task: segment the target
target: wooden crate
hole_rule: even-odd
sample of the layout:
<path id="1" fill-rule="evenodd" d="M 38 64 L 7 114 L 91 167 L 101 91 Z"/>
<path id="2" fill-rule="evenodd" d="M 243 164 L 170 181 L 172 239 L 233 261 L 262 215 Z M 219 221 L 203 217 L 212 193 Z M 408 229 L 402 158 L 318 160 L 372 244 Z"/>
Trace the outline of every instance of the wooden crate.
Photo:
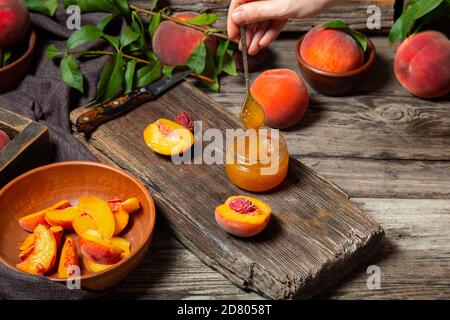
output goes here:
<path id="1" fill-rule="evenodd" d="M 342 20 L 349 24 L 352 28 L 363 31 L 367 31 L 367 20 L 369 16 L 367 9 L 369 5 L 376 5 L 380 8 L 381 16 L 381 30 L 369 30 L 370 32 L 379 33 L 385 33 L 392 25 L 394 21 L 394 10 L 395 0 L 351 0 L 334 7 L 321 14 L 316 17 L 303 19 L 292 19 L 285 28 L 285 31 L 307 31 L 313 26 L 331 20 Z M 160 3 L 166 5 L 176 12 L 181 11 L 195 11 L 200 12 L 206 10 L 220 14 L 220 18 L 215 26 L 222 30 L 226 30 L 226 19 L 228 8 L 229 0 L 206 0 L 202 1 L 184 0 L 167 0 Z M 142 7 L 149 8 L 151 2 L 147 0 L 131 0 L 131 2 Z"/>
<path id="2" fill-rule="evenodd" d="M 0 188 L 7 184 L 11 180 L 21 174 L 35 167 L 48 163 L 50 159 L 51 153 L 48 130 L 46 126 L 38 123 L 0 107 L 0 129 L 5 131 L 12 140 L 0 153 Z"/>

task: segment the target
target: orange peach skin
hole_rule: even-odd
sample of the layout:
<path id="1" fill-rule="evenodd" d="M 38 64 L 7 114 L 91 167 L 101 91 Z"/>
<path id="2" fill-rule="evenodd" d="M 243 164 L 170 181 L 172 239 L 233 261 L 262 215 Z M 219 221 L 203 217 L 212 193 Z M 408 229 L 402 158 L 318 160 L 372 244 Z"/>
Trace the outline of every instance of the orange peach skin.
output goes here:
<path id="1" fill-rule="evenodd" d="M 65 229 L 67 230 L 71 230 L 73 228 L 72 225 L 73 220 L 80 216 L 81 214 L 77 207 L 70 207 L 60 210 L 52 210 L 48 211 L 45 215 L 45 218 L 48 224 L 54 226 L 60 226 Z"/>
<path id="2" fill-rule="evenodd" d="M 67 237 L 62 248 L 58 268 L 58 278 L 66 278 L 72 275 L 69 271 L 69 267 L 74 266 L 79 266 L 78 254 L 74 240 L 70 237 Z"/>
<path id="3" fill-rule="evenodd" d="M 96 223 L 97 229 L 100 233 L 105 239 L 111 239 L 115 232 L 115 219 L 111 209 L 107 202 L 104 201 L 99 198 L 91 196 L 85 196 L 79 198 L 78 204 L 78 208 L 80 212 L 85 213 L 91 217 Z"/>
<path id="4" fill-rule="evenodd" d="M 305 35 L 300 48 L 300 54 L 306 63 L 320 70 L 335 73 L 342 73 L 357 69 L 363 65 L 365 61 L 364 52 L 355 39 L 344 31 L 317 26 L 312 29 Z"/>
<path id="5" fill-rule="evenodd" d="M 89 230 L 81 235 L 79 240 L 81 249 L 81 253 L 86 257 L 92 261 L 99 264 L 114 264 L 120 261 L 123 250 L 113 246 L 110 241 L 106 240 L 101 237 L 100 233 L 95 230 Z"/>
<path id="6" fill-rule="evenodd" d="M 406 90 L 417 97 L 426 98 L 434 98 L 444 96 L 450 92 L 450 42 L 444 34 L 434 31 L 425 31 L 411 36 L 402 43 L 396 52 L 394 67 L 396 76 L 398 80 Z"/>
<path id="7" fill-rule="evenodd" d="M 204 41 L 206 45 L 213 54 L 215 53 L 217 44 L 215 38 L 211 36 L 205 38 L 203 32 L 182 26 L 172 21 L 163 21 L 159 26 L 152 39 L 152 43 L 154 51 L 157 56 L 162 63 L 170 66 L 185 65 L 193 51 Z M 181 20 L 187 20 L 197 16 L 197 13 L 193 12 L 183 12 L 172 15 Z"/>
<path id="8" fill-rule="evenodd" d="M 67 200 L 63 200 L 50 207 L 29 215 L 27 215 L 19 219 L 19 223 L 22 228 L 26 231 L 31 232 L 40 224 L 44 224 L 43 225 L 47 224 L 45 217 L 46 212 L 52 210 L 60 210 L 71 206 L 70 202 Z"/>
<path id="9" fill-rule="evenodd" d="M 215 211 L 215 217 L 216 221 L 224 230 L 233 235 L 240 237 L 250 237 L 258 234 L 266 227 L 270 220 L 271 214 L 271 209 L 269 205 L 262 201 L 255 198 L 240 196 L 234 196 L 227 199 L 226 203 L 217 207 Z M 257 208 L 257 214 L 245 214 L 236 212 L 229 207 L 229 203 L 235 198 L 242 198 L 250 200 Z"/>
<path id="10" fill-rule="evenodd" d="M 128 224 L 129 220 L 129 212 L 125 211 L 120 205 L 119 208 L 113 212 L 115 220 L 115 230 L 114 235 L 118 235 L 119 234 L 125 229 Z"/>
<path id="11" fill-rule="evenodd" d="M 57 246 L 55 238 L 53 234 L 46 226 L 42 225 L 38 225 L 34 230 L 35 240 L 35 246 L 33 252 L 23 261 L 17 264 L 16 267 L 20 270 L 28 273 L 37 275 L 46 273 L 52 268 L 55 262 L 57 250 Z"/>
<path id="12" fill-rule="evenodd" d="M 265 124 L 271 127 L 281 129 L 290 127 L 298 123 L 303 117 L 307 109 L 309 102 L 309 97 L 306 85 L 302 79 L 293 71 L 289 69 L 274 69 L 263 72 L 256 78 L 251 87 L 251 92 L 253 96 L 263 108 L 265 112 Z"/>
<path id="13" fill-rule="evenodd" d="M 29 234 L 21 244 L 19 248 L 20 252 L 19 256 L 21 260 L 24 260 L 30 254 L 33 252 L 35 244 L 35 237 L 34 232 L 33 234 Z M 63 228 L 59 226 L 51 226 L 49 229 L 53 234 L 55 238 L 57 245 L 57 247 L 59 247 L 63 233 Z"/>
<path id="14" fill-rule="evenodd" d="M 140 204 L 138 199 L 136 198 L 129 198 L 121 203 L 121 207 L 126 211 L 129 213 L 131 213 L 140 209 Z"/>

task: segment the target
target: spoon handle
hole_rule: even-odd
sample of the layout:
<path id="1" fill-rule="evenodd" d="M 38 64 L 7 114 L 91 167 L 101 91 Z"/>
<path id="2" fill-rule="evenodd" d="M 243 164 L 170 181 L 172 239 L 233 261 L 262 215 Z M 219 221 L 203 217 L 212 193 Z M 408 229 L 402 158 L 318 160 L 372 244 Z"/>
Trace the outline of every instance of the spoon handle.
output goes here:
<path id="1" fill-rule="evenodd" d="M 245 25 L 241 25 L 240 28 L 240 38 L 242 49 L 244 72 L 246 90 L 247 94 L 250 92 L 249 87 L 249 79 L 248 60 L 247 53 L 246 34 L 246 30 Z"/>

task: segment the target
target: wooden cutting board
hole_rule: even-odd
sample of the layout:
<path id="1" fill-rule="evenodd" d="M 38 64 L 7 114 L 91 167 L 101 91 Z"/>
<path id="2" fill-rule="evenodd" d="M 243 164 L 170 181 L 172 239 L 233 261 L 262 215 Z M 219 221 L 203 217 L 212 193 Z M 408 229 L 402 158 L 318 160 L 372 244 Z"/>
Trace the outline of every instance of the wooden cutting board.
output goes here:
<path id="1" fill-rule="evenodd" d="M 147 125 L 161 117 L 172 119 L 181 112 L 189 112 L 197 120 L 203 121 L 203 129 L 216 128 L 222 130 L 241 127 L 236 117 L 226 112 L 223 107 L 189 84 L 183 83 L 156 100 L 143 105 L 124 116 L 102 126 L 94 132 L 88 143 L 82 135 L 75 134 L 104 162 L 114 164 L 134 174 L 149 188 L 156 202 L 159 217 L 164 219 L 175 236 L 208 265 L 223 274 L 239 287 L 256 291 L 267 297 L 276 299 L 295 298 L 308 298 L 334 284 L 351 270 L 360 265 L 379 248 L 384 235 L 383 229 L 356 206 L 341 189 L 319 176 L 312 170 L 291 157 L 288 176 L 282 185 L 270 193 L 255 195 L 270 204 L 273 210 L 273 217 L 267 228 L 258 236 L 246 239 L 236 238 L 224 232 L 215 222 L 214 213 L 215 207 L 225 201 L 229 196 L 241 194 L 252 195 L 239 189 L 228 181 L 223 165 L 190 164 L 174 165 L 169 158 L 158 155 L 148 148 L 143 139 L 143 132 Z M 72 123 L 84 110 L 78 109 L 71 113 Z"/>

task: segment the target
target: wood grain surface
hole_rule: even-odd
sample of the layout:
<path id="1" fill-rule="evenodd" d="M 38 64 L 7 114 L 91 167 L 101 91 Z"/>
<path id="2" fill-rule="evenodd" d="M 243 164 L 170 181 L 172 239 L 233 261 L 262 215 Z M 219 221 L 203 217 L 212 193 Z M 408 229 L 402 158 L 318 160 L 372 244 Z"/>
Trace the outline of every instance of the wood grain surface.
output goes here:
<path id="1" fill-rule="evenodd" d="M 343 20 L 353 28 L 360 30 L 367 30 L 367 20 L 372 13 L 367 13 L 367 9 L 369 5 L 376 5 L 380 9 L 381 29 L 377 30 L 369 30 L 375 33 L 385 33 L 392 26 L 394 18 L 394 8 L 395 0 L 350 0 L 343 4 L 334 7 L 314 18 L 298 19 L 291 19 L 287 25 L 285 31 L 307 31 L 313 26 L 325 22 L 339 19 Z M 229 0 L 208 0 L 204 1 L 182 0 L 166 0 L 161 2 L 160 8 L 167 4 L 174 12 L 185 11 L 210 11 L 219 14 L 219 18 L 215 25 L 218 29 L 226 30 L 226 19 L 228 8 Z M 130 2 L 145 8 L 151 8 L 150 2 L 145 0 L 131 0 Z"/>
<path id="2" fill-rule="evenodd" d="M 189 84 L 184 83 L 168 92 L 156 100 L 145 104 L 116 120 L 103 125 L 92 134 L 89 144 L 119 166 L 141 179 L 150 189 L 157 205 L 159 214 L 167 223 L 170 229 L 181 242 L 207 264 L 223 274 L 239 287 L 255 291 L 267 297 L 276 299 L 295 298 L 309 298 L 333 284 L 379 249 L 384 232 L 375 222 L 364 215 L 360 209 L 348 200 L 348 196 L 338 188 L 316 175 L 313 171 L 292 158 L 287 179 L 280 187 L 268 193 L 255 195 L 271 204 L 274 213 L 268 228 L 261 235 L 247 239 L 240 239 L 226 234 L 215 222 L 213 209 L 230 195 L 247 194 L 230 183 L 226 177 L 223 165 L 191 164 L 175 165 L 172 161 L 149 150 L 143 141 L 142 134 L 146 126 L 159 118 L 174 119 L 176 114 L 186 111 L 202 122 L 203 130 L 218 129 L 225 135 L 225 129 L 240 128 L 240 123 L 220 106 Z M 82 109 L 72 112 L 73 123 L 80 113 Z M 84 142 L 84 136 L 78 136 Z"/>
<path id="3" fill-rule="evenodd" d="M 31 169 L 49 162 L 51 157 L 48 129 L 43 125 L 32 121 L 15 113 L 11 112 L 0 106 L 0 129 L 4 130 L 11 139 L 10 143 L 0 152 L 0 189 L 8 182 L 19 175 Z"/>
<path id="4" fill-rule="evenodd" d="M 361 145 L 361 154 L 370 154 L 365 150 L 373 147 L 360 144 L 357 140 L 365 136 L 364 127 L 359 122 L 363 120 L 355 116 L 351 121 L 346 121 L 348 109 L 339 108 L 349 98 L 325 98 L 310 90 L 312 101 L 323 101 L 324 105 L 312 104 L 306 115 L 307 125 L 302 124 L 288 132 L 288 146 L 295 157 L 344 189 L 357 204 L 383 227 L 386 233 L 386 241 L 380 254 L 318 297 L 340 299 L 450 299 L 450 254 L 447 246 L 450 241 L 450 178 L 450 162 L 447 157 L 450 153 L 447 143 L 449 136 L 443 136 L 441 125 L 448 128 L 450 119 L 447 113 L 450 108 L 450 98 L 446 97 L 436 101 L 428 101 L 411 97 L 398 83 L 393 73 L 393 59 L 396 47 L 391 47 L 385 37 L 373 37 L 372 40 L 377 48 L 378 58 L 369 79 L 364 81 L 353 99 L 377 99 L 379 106 L 392 99 L 399 101 L 394 110 L 405 107 L 428 108 L 428 117 L 442 115 L 437 122 L 431 122 L 429 130 L 422 132 L 429 141 L 428 149 L 443 160 L 437 160 L 425 155 L 420 159 L 414 159 L 414 149 L 407 147 L 411 153 L 398 154 L 395 150 L 404 148 L 405 142 L 394 137 L 390 147 L 391 153 L 382 158 L 336 156 L 334 143 L 328 146 L 331 152 L 320 156 L 302 154 L 302 149 L 312 150 L 315 143 L 320 142 L 316 135 L 324 136 L 325 125 L 313 131 L 315 123 L 308 120 L 316 113 L 316 108 L 324 107 L 322 120 L 329 119 L 333 131 L 345 130 L 347 126 L 355 125 L 359 129 L 347 148 L 347 154 L 352 154 L 352 144 Z M 258 294 L 242 290 L 234 285 L 221 274 L 210 268 L 171 236 L 165 223 L 159 221 L 154 245 L 139 268 L 108 297 L 110 298 L 165 299 L 262 299 Z M 272 44 L 269 58 L 263 66 L 252 74 L 252 80 L 263 70 L 273 68 L 289 68 L 298 71 L 293 49 L 296 39 L 286 35 Z M 241 78 L 224 76 L 220 93 L 213 93 L 198 87 L 226 108 L 230 113 L 237 112 L 244 92 Z M 366 269 L 371 263 L 381 267 L 381 290 L 368 290 L 366 283 L 368 276 Z M 406 119 L 404 123 L 394 122 L 391 127 L 412 132 L 417 124 Z M 310 130 L 310 136 L 295 137 L 306 129 Z M 92 147 L 93 152 L 100 157 L 104 156 Z M 376 139 L 385 140 L 384 135 L 378 135 Z M 341 120 L 332 122 L 333 116 Z"/>

